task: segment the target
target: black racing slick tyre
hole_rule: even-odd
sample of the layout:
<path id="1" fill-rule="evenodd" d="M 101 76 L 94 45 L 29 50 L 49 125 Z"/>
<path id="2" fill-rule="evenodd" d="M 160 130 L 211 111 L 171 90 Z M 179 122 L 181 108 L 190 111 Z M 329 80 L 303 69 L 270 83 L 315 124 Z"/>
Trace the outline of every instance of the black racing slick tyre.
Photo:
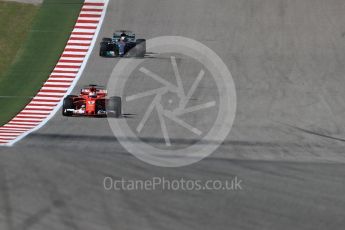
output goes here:
<path id="1" fill-rule="evenodd" d="M 102 38 L 102 42 L 104 42 L 111 43 L 112 41 L 112 39 L 110 38 Z"/>
<path id="2" fill-rule="evenodd" d="M 105 113 L 104 112 L 106 111 L 105 104 L 105 100 L 96 100 L 96 114 L 99 115 L 105 116 Z"/>
<path id="3" fill-rule="evenodd" d="M 105 42 L 101 42 L 100 45 L 100 51 L 99 55 L 103 57 L 106 56 L 107 50 L 107 44 L 109 43 Z"/>
<path id="4" fill-rule="evenodd" d="M 135 57 L 137 56 L 137 52 L 136 43 L 127 43 L 125 49 L 126 57 Z"/>
<path id="5" fill-rule="evenodd" d="M 64 98 L 72 98 L 79 97 L 77 95 L 68 95 Z"/>
<path id="6" fill-rule="evenodd" d="M 110 97 L 107 101 L 107 105 L 106 109 L 107 111 L 107 115 L 108 117 L 112 117 L 119 118 L 122 114 L 122 104 L 121 97 L 113 96 L 115 97 Z"/>
<path id="7" fill-rule="evenodd" d="M 63 116 L 72 116 L 73 114 L 73 112 L 69 111 L 65 111 L 68 109 L 74 109 L 73 97 L 75 97 L 74 95 L 70 95 L 65 98 L 64 98 L 63 102 L 62 113 Z"/>
<path id="8" fill-rule="evenodd" d="M 146 40 L 144 39 L 137 39 L 136 42 L 136 57 L 144 57 L 146 53 Z"/>

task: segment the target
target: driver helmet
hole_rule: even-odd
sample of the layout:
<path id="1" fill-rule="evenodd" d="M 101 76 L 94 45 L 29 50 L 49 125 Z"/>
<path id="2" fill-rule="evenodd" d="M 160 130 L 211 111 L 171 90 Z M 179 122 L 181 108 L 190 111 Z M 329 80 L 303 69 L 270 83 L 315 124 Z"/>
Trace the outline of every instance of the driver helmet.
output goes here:
<path id="1" fill-rule="evenodd" d="M 121 36 L 120 39 L 120 41 L 125 41 L 125 36 Z"/>
<path id="2" fill-rule="evenodd" d="M 95 91 L 90 91 L 89 96 L 91 98 L 95 98 L 97 95 Z"/>

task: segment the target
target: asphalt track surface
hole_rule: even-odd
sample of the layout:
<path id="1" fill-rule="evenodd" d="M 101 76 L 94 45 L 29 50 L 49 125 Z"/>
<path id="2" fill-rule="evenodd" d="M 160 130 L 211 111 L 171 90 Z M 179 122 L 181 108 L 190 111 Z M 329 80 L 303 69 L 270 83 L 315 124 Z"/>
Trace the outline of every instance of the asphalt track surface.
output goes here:
<path id="1" fill-rule="evenodd" d="M 100 37 L 109 35 L 116 29 L 129 29 L 135 31 L 139 37 L 150 38 L 165 35 L 178 35 L 198 40 L 214 50 L 228 66 L 233 76 L 237 93 L 237 113 L 231 133 L 215 153 L 198 163 L 180 168 L 161 168 L 144 163 L 128 153 L 115 139 L 105 119 L 65 118 L 58 114 L 42 129 L 32 134 L 11 148 L 0 148 L 0 229 L 210 229 L 343 229 L 345 205 L 345 169 L 344 165 L 345 129 L 344 75 L 345 71 L 345 2 L 341 0 L 260 0 L 256 1 L 224 0 L 173 0 L 140 0 L 126 1 L 111 1 Z M 105 176 L 132 179 L 148 179 L 154 177 L 225 180 L 236 176 L 243 181 L 241 191 L 105 191 L 102 184 Z M 99 58 L 97 46 L 76 89 L 88 83 L 106 84 L 117 60 Z M 148 59 L 148 66 L 163 74 L 169 69 L 165 67 L 169 60 L 162 57 Z M 146 130 L 147 141 L 156 142 L 160 123 L 152 121 Z M 206 81 L 198 92 L 197 99 L 214 92 L 214 87 Z M 128 104 L 124 112 L 134 114 L 130 121 L 134 123 L 141 115 L 137 107 Z M 197 64 L 180 56 L 178 66 L 186 65 L 193 70 L 199 71 Z M 142 77 L 138 89 L 153 83 Z M 128 85 L 127 95 L 137 93 L 135 85 Z M 208 125 L 211 121 L 206 118 L 200 123 L 197 118 L 194 125 Z"/>

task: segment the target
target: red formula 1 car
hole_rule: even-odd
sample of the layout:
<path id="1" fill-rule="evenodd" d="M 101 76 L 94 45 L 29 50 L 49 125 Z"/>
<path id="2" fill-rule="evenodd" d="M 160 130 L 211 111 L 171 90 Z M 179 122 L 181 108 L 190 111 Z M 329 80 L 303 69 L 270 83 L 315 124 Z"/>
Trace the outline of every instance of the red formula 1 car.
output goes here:
<path id="1" fill-rule="evenodd" d="M 89 85 L 88 87 L 81 89 L 80 96 L 73 95 L 69 95 L 64 98 L 62 112 L 62 116 L 101 116 L 116 117 L 120 117 L 122 112 L 121 109 L 121 97 L 113 97 L 107 98 L 107 90 L 104 89 L 95 85 Z"/>

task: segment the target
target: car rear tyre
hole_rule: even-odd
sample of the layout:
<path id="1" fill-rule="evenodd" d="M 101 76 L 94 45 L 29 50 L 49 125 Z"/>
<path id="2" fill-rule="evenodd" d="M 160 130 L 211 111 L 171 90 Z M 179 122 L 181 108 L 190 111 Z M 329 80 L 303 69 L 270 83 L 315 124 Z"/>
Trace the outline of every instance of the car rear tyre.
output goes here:
<path id="1" fill-rule="evenodd" d="M 73 95 L 69 95 L 65 98 L 64 98 L 63 102 L 62 115 L 65 116 L 72 116 L 73 114 L 73 112 L 69 111 L 65 111 L 69 109 L 74 109 L 73 97 L 76 97 Z"/>
<path id="2" fill-rule="evenodd" d="M 136 42 L 136 57 L 144 57 L 146 53 L 146 40 L 144 39 L 137 39 Z"/>
<path id="3" fill-rule="evenodd" d="M 106 56 L 107 50 L 107 44 L 109 43 L 105 42 L 101 42 L 100 45 L 100 51 L 99 55 L 103 57 L 104 56 Z"/>
<path id="4" fill-rule="evenodd" d="M 121 116 L 122 114 L 122 104 L 121 97 L 114 96 L 109 99 L 108 98 L 107 109 L 107 116 L 109 117 L 113 117 L 117 118 Z"/>
<path id="5" fill-rule="evenodd" d="M 106 109 L 105 106 L 105 100 L 101 99 L 103 100 L 96 100 L 96 114 L 99 115 L 105 115 L 105 113 L 104 113 Z M 100 113 L 101 112 L 103 113 Z"/>
<path id="6" fill-rule="evenodd" d="M 127 45 L 126 43 L 125 52 L 127 57 L 136 57 L 137 55 L 136 43 L 128 43 Z"/>
<path id="7" fill-rule="evenodd" d="M 64 98 L 66 99 L 67 98 L 74 98 L 79 96 L 76 95 L 68 95 Z"/>
<path id="8" fill-rule="evenodd" d="M 111 43 L 112 41 L 112 39 L 110 38 L 102 38 L 102 42 L 104 42 Z"/>

